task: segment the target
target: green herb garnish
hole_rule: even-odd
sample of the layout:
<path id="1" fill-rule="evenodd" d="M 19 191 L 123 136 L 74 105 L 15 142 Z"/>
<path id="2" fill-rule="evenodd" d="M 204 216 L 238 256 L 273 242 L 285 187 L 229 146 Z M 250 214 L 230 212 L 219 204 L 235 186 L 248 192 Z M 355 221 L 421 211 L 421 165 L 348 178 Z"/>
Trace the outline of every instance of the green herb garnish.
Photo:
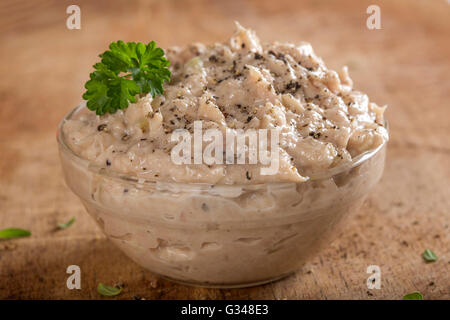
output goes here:
<path id="1" fill-rule="evenodd" d="M 9 229 L 4 229 L 0 231 L 0 239 L 10 239 L 15 238 L 26 237 L 31 235 L 31 232 L 27 230 L 15 228 L 7 228 Z"/>
<path id="2" fill-rule="evenodd" d="M 75 222 L 75 218 L 73 216 L 73 218 L 68 221 L 68 222 L 60 224 L 58 224 L 58 228 L 61 229 L 65 229 L 69 227 Z"/>
<path id="3" fill-rule="evenodd" d="M 97 70 L 90 74 L 90 80 L 86 82 L 85 87 L 87 90 L 83 95 L 83 99 L 87 100 L 87 107 L 99 115 L 107 113 L 113 114 L 120 109 L 126 109 L 130 102 L 135 103 L 137 94 L 143 95 L 149 93 L 154 97 L 163 93 L 163 83 L 170 80 L 171 73 L 167 67 L 171 64 L 164 56 L 164 51 L 160 48 L 156 47 L 156 43 L 153 41 L 146 45 L 142 43 L 126 42 L 120 41 L 110 43 L 109 50 L 99 55 L 102 61 L 92 66 Z"/>
<path id="4" fill-rule="evenodd" d="M 428 262 L 432 262 L 437 261 L 438 258 L 437 257 L 433 251 L 429 249 L 427 249 L 423 252 L 423 256 L 424 260 Z"/>
<path id="5" fill-rule="evenodd" d="M 119 295 L 122 291 L 122 288 L 119 288 L 111 286 L 106 285 L 100 282 L 97 288 L 98 293 L 104 296 L 111 297 Z"/>
<path id="6" fill-rule="evenodd" d="M 410 293 L 406 295 L 401 299 L 403 300 L 423 300 L 423 297 L 421 293 L 419 292 L 412 292 L 414 293 Z"/>

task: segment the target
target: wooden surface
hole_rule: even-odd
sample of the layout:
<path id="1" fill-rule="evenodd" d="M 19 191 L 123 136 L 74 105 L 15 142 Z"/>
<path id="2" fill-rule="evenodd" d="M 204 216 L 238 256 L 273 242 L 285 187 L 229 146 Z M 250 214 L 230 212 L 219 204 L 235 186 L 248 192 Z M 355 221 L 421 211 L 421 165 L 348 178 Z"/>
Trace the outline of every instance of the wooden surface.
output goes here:
<path id="1" fill-rule="evenodd" d="M 129 299 L 136 295 L 149 299 L 197 298 L 202 299 L 397 299 L 412 291 L 421 291 L 426 299 L 450 299 L 450 293 L 450 191 L 450 5 L 445 1 L 346 1 L 260 1 L 85 1 L 2 1 L 0 7 L 0 228 L 19 227 L 32 230 L 31 238 L 0 242 L 0 298 L 62 299 L 99 298 L 95 288 L 99 282 L 111 284 L 121 282 L 126 286 L 120 298 Z M 197 41 L 206 42 L 223 41 L 233 32 L 233 19 L 256 30 L 264 41 L 309 41 L 332 69 L 348 64 L 356 88 L 366 92 L 377 103 L 390 105 L 387 114 L 392 131 L 384 177 L 359 213 L 342 230 L 341 236 L 294 275 L 279 282 L 247 289 L 219 290 L 186 287 L 160 279 L 129 260 L 102 235 L 76 198 L 64 184 L 55 141 L 56 127 L 62 116 L 80 102 L 84 84 L 99 53 L 113 40 L 155 41 L 163 47 Z M 66 7 L 74 2 L 81 6 L 82 30 L 68 30 L 65 25 Z M 366 25 L 366 9 L 369 4 L 378 4 L 381 8 L 382 30 L 367 30 Z M 66 268 L 74 263 L 82 269 L 82 290 L 66 289 Z M 381 290 L 367 290 L 367 265 L 380 265 L 382 273 Z M 425 263 L 420 254 L 429 247 L 440 257 L 436 263 Z M 76 222 L 67 230 L 54 232 L 55 225 L 76 216 Z"/>

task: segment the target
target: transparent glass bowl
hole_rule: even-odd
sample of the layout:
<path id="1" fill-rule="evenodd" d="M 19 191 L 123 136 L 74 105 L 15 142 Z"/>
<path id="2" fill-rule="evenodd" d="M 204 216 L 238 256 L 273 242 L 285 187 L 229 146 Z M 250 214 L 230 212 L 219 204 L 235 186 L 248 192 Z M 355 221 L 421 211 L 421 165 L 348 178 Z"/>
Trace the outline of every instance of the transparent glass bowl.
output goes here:
<path id="1" fill-rule="evenodd" d="M 384 166 L 386 142 L 378 148 L 360 156 L 350 165 L 335 168 L 304 183 L 273 183 L 250 185 L 231 185 L 185 184 L 142 180 L 137 177 L 112 171 L 81 158 L 71 150 L 62 131 L 65 121 L 76 118 L 87 109 L 81 104 L 67 115 L 59 125 L 57 137 L 61 161 L 66 183 L 80 199 L 87 210 L 108 237 L 128 256 L 143 267 L 168 279 L 186 284 L 210 287 L 246 287 L 269 282 L 286 276 L 298 269 L 306 260 L 315 255 L 323 244 L 329 243 L 338 229 L 338 225 L 351 211 L 358 210 L 366 196 L 381 177 Z"/>

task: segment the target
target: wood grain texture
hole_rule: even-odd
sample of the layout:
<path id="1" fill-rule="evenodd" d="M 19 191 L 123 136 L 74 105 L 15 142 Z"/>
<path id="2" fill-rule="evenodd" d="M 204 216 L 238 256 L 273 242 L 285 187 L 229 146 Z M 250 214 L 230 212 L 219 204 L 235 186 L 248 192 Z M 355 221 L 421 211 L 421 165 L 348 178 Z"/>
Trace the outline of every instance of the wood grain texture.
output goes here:
<path id="1" fill-rule="evenodd" d="M 128 299 L 136 295 L 150 299 L 398 299 L 408 292 L 420 290 L 426 299 L 450 299 L 450 293 L 450 137 L 450 5 L 445 1 L 356 1 L 283 1 L 258 0 L 196 1 L 4 1 L 0 5 L 0 221 L 0 229 L 13 226 L 29 229 L 34 233 L 30 238 L 0 242 L 0 299 L 63 299 L 100 298 L 96 291 L 97 282 L 111 283 L 124 282 L 125 288 L 120 298 Z M 104 238 L 77 199 L 64 184 L 55 141 L 56 127 L 62 116 L 80 102 L 83 86 L 99 53 L 113 40 L 155 41 L 163 47 L 190 43 L 224 41 L 233 31 L 233 19 L 255 29 L 264 41 L 309 41 L 332 69 L 348 64 L 356 88 L 366 92 L 377 103 L 390 105 L 387 113 L 391 131 L 385 174 L 358 214 L 342 229 L 339 237 L 294 275 L 272 284 L 246 289 L 221 290 L 186 287 L 160 279 L 132 262 Z M 68 30 L 65 25 L 66 8 L 71 3 L 79 3 L 82 13 L 82 30 Z M 365 25 L 368 4 L 378 4 L 382 11 L 382 30 L 368 30 Z M 82 268 L 82 290 L 66 289 L 66 267 L 73 263 Z M 382 272 L 382 289 L 368 291 L 366 284 L 368 265 L 380 265 Z M 434 263 L 425 263 L 420 255 L 426 247 L 433 249 L 440 259 Z M 55 225 L 76 216 L 75 224 L 66 230 L 54 232 Z"/>

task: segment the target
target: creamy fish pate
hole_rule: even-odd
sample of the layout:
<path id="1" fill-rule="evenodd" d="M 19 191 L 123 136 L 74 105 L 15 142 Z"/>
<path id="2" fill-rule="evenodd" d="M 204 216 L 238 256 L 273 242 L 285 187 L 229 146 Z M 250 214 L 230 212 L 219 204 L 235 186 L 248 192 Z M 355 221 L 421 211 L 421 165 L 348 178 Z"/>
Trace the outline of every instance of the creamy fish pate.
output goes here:
<path id="1" fill-rule="evenodd" d="M 164 86 L 164 94 L 153 99 L 148 95 L 124 111 L 120 110 L 111 115 L 97 116 L 93 113 L 67 122 L 63 129 L 70 147 L 82 157 L 113 170 L 153 180 L 180 182 L 203 182 L 216 184 L 255 183 L 274 181 L 302 182 L 309 176 L 352 161 L 354 157 L 379 146 L 388 138 L 383 119 L 384 108 L 370 101 L 366 94 L 353 90 L 346 66 L 339 73 L 328 69 L 320 58 L 315 55 L 310 44 L 261 43 L 254 32 L 237 25 L 237 30 L 228 43 L 217 43 L 213 45 L 194 44 L 183 48 L 173 48 L 166 50 L 167 57 L 172 63 L 171 70 L 173 75 L 170 83 Z M 193 123 L 198 120 L 203 121 L 203 130 L 212 128 L 237 134 L 237 129 L 277 129 L 280 134 L 279 149 L 280 161 L 278 173 L 273 175 L 260 175 L 260 164 L 252 165 L 202 164 L 178 165 L 171 161 L 170 153 L 176 142 L 170 141 L 173 131 L 180 128 L 193 131 Z"/>

